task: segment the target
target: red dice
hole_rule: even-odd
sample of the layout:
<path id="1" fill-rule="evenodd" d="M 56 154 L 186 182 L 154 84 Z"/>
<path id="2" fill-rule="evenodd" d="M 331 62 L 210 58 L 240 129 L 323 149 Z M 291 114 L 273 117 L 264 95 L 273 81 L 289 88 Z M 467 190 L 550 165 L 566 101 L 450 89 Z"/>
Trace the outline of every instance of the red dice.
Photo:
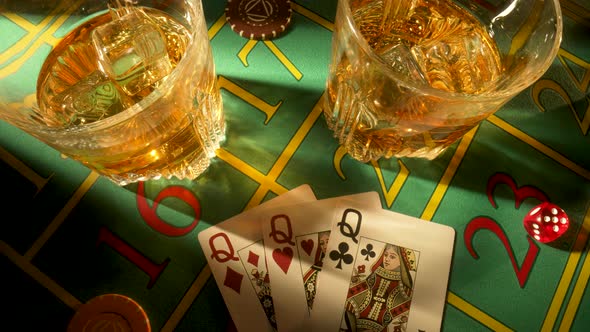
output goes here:
<path id="1" fill-rule="evenodd" d="M 569 219 L 565 211 L 555 204 L 548 202 L 544 202 L 531 209 L 530 212 L 524 217 L 523 224 L 528 234 L 539 242 L 546 243 L 554 241 L 566 232 L 569 226 Z"/>

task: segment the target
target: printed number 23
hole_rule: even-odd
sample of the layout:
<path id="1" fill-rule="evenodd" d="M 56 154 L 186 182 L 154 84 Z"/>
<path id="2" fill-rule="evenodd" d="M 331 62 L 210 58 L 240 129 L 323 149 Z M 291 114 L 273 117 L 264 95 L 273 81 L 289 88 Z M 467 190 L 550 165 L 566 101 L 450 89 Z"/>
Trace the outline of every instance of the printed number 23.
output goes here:
<path id="1" fill-rule="evenodd" d="M 536 243 L 527 235 L 527 239 L 529 244 L 528 249 L 523 262 L 519 268 L 514 253 L 507 236 L 498 223 L 493 219 L 486 217 L 476 217 L 469 222 L 464 232 L 464 241 L 467 248 L 471 255 L 477 260 L 479 257 L 474 248 L 472 242 L 474 234 L 481 229 L 487 229 L 494 233 L 501 241 L 508 254 L 517 277 L 520 287 L 524 288 L 534 262 L 538 255 L 539 249 Z M 536 198 L 541 201 L 548 201 L 547 196 L 538 188 L 531 186 L 527 186 L 517 187 L 516 183 L 509 175 L 501 173 L 496 173 L 488 180 L 487 193 L 488 198 L 493 207 L 498 208 L 493 195 L 494 190 L 498 184 L 505 184 L 510 187 L 515 196 L 515 208 L 519 208 L 523 200 L 530 197 Z"/>

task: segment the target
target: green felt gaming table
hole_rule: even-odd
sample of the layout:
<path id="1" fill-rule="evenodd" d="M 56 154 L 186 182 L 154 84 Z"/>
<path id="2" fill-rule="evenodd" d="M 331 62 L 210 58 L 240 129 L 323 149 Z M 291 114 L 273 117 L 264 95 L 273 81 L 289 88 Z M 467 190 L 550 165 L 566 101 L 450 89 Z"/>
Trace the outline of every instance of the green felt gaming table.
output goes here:
<path id="1" fill-rule="evenodd" d="M 196 236 L 201 231 L 302 184 L 309 184 L 318 199 L 377 190 L 383 208 L 455 228 L 456 238 L 442 327 L 443 331 L 590 331 L 589 253 L 590 199 L 590 4 L 587 0 L 561 0 L 565 34 L 558 55 L 545 75 L 433 161 L 405 158 L 361 163 L 344 154 L 326 126 L 321 112 L 329 59 L 336 0 L 299 0 L 292 2 L 293 18 L 287 33 L 271 41 L 254 41 L 239 37 L 226 23 L 224 13 L 225 1 L 203 1 L 227 120 L 227 137 L 209 169 L 194 181 L 172 179 L 141 182 L 119 187 L 11 125 L 0 121 L 0 222 L 1 326 L 3 331 L 64 331 L 79 306 L 100 294 L 118 293 L 132 298 L 144 308 L 153 331 L 224 331 L 232 327 L 229 315 Z M 56 41 L 55 32 L 62 20 L 41 18 L 0 8 L 0 80 L 25 80 L 13 73 L 26 61 L 42 61 Z M 544 245 L 532 239 L 523 229 L 523 217 L 540 202 L 542 196 L 563 208 L 570 217 L 570 227 L 564 237 Z M 33 52 L 22 52 L 23 44 L 36 43 Z"/>

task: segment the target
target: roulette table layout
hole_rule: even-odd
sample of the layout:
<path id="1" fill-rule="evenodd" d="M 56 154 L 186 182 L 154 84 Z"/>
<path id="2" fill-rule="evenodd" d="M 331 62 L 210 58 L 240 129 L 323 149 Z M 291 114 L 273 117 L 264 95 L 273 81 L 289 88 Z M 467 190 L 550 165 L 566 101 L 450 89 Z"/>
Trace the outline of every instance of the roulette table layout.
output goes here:
<path id="1" fill-rule="evenodd" d="M 432 161 L 404 158 L 361 163 L 350 158 L 339 146 L 322 118 L 322 102 L 329 62 L 336 0 L 294 0 L 289 28 L 274 40 L 253 40 L 241 37 L 227 24 L 223 1 L 204 0 L 203 4 L 226 115 L 227 137 L 208 170 L 194 181 L 172 179 L 141 182 L 119 187 L 11 125 L 0 120 L 1 232 L 2 324 L 12 330 L 65 330 L 79 310 L 100 311 L 98 305 L 90 309 L 84 306 L 102 296 L 113 303 L 124 299 L 142 310 L 130 315 L 137 326 L 142 319 L 152 331 L 231 331 L 231 319 L 196 236 L 199 232 L 303 184 L 309 184 L 318 199 L 376 190 L 383 208 L 454 228 L 456 235 L 442 326 L 442 331 L 587 331 L 590 327 L 589 256 L 590 208 L 590 3 L 584 0 L 561 0 L 564 30 L 560 51 L 545 75 Z M 63 20 L 4 10 L 0 2 L 0 79 L 12 81 L 18 90 L 20 81 L 35 78 L 18 76 L 17 69 L 26 61 L 42 61 L 58 40 L 58 27 Z M 560 206 L 569 216 L 569 230 L 557 240 L 544 244 L 533 239 L 523 228 L 523 217 L 543 200 Z M 21 52 L 28 43 L 35 43 L 34 52 Z M 120 304 L 121 311 L 132 311 L 128 304 Z"/>

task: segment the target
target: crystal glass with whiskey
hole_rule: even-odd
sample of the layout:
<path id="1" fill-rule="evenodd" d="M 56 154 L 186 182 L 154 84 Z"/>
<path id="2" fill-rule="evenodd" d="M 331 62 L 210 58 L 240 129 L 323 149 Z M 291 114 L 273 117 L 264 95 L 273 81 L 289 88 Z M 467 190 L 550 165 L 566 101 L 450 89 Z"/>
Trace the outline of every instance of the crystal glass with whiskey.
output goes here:
<path id="1" fill-rule="evenodd" d="M 95 0 L 68 1 L 58 0 L 32 9 L 35 14 L 55 18 L 56 35 L 62 36 L 45 56 L 42 66 L 32 61 L 20 67 L 15 75 L 27 73 L 29 82 L 25 89 L 13 89 L 5 82 L 0 83 L 0 118 L 18 127 L 54 148 L 66 156 L 76 160 L 120 185 L 144 180 L 173 177 L 195 179 L 208 167 L 225 135 L 225 124 L 221 100 L 201 0 L 140 1 L 120 0 L 101 1 Z M 14 15 L 26 15 L 27 7 L 14 5 Z"/>
<path id="2" fill-rule="evenodd" d="M 508 101 L 536 81 L 549 68 L 559 49 L 562 33 L 562 19 L 558 0 L 502 0 L 496 1 L 436 0 L 339 0 L 332 43 L 332 56 L 327 85 L 324 112 L 327 125 L 352 157 L 363 162 L 394 157 L 416 157 L 433 159 Z"/>

